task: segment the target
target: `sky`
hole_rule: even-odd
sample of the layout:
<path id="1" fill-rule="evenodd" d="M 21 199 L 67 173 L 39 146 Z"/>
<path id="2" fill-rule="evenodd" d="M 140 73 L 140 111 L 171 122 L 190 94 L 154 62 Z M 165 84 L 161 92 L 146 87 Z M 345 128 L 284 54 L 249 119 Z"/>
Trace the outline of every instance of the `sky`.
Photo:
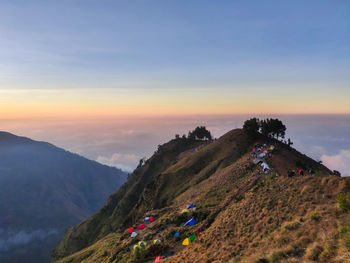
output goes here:
<path id="1" fill-rule="evenodd" d="M 350 2 L 346 0 L 271 1 L 223 0 L 219 1 L 197 0 L 177 1 L 163 0 L 139 1 L 99 0 L 0 0 L 0 130 L 50 142 L 94 160 L 130 171 L 134 168 L 140 158 L 151 155 L 159 144 L 164 143 L 178 133 L 186 133 L 197 125 L 206 125 L 217 138 L 233 128 L 241 127 L 245 118 L 256 116 L 272 117 L 277 116 L 287 123 L 287 127 L 296 148 L 342 172 L 350 171 L 350 102 Z"/>
<path id="2" fill-rule="evenodd" d="M 58 1 L 36 0 L 1 0 L 0 5 L 0 110 L 2 118 L 25 118 L 54 116 L 69 117 L 114 116 L 118 115 L 197 114 L 292 113 L 350 113 L 350 2 L 346 0 L 274 1 L 208 1 L 204 0 L 170 1 L 62 0 Z"/>

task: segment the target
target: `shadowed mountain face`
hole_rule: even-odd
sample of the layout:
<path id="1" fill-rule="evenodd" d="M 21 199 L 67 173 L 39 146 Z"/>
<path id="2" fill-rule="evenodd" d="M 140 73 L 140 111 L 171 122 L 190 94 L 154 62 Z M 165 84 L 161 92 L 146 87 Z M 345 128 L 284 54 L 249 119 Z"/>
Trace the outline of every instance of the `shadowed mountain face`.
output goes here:
<path id="1" fill-rule="evenodd" d="M 36 141 L 4 132 L 0 132 L 0 258 L 0 262 L 23 262 L 24 257 L 27 262 L 48 262 L 52 250 L 67 227 L 77 223 L 91 215 L 104 203 L 108 196 L 122 185 L 126 179 L 126 174 L 121 170 L 103 165 L 56 147 L 50 143 Z"/>
<path id="2" fill-rule="evenodd" d="M 330 262 L 328 258 L 350 260 L 345 244 L 350 235 L 349 226 L 349 215 L 338 207 L 338 194 L 350 191 L 350 179 L 335 177 L 328 168 L 283 143 L 262 136 L 253 141 L 242 130 L 238 129 L 229 132 L 213 142 L 198 141 L 180 138 L 161 145 L 153 156 L 131 174 L 127 182 L 109 198 L 105 205 L 96 214 L 75 227 L 69 229 L 54 253 L 54 260 L 61 263 L 98 262 L 153 262 L 159 255 L 170 256 L 164 262 L 303 262 L 315 260 L 321 262 Z M 144 218 L 152 216 L 156 219 L 147 224 L 147 228 L 142 230 L 136 229 L 138 235 L 132 239 L 129 232 L 129 227 L 145 223 Z M 265 157 L 255 157 L 254 152 L 258 146 L 261 153 L 267 152 Z M 142 248 L 132 249 L 140 241 L 146 241 L 148 245 Z M 193 226 L 183 226 L 192 217 L 198 223 Z M 187 237 L 193 238 L 188 246 L 183 246 L 182 241 Z M 191 202 L 196 206 L 185 213 L 181 213 Z M 152 245 L 155 239 L 160 239 L 162 244 Z M 262 173 L 262 164 L 270 168 Z M 176 232 L 180 233 L 180 238 L 173 237 Z M 296 170 L 295 174 L 291 175 L 291 170 Z M 300 170 L 305 174 L 299 175 Z"/>

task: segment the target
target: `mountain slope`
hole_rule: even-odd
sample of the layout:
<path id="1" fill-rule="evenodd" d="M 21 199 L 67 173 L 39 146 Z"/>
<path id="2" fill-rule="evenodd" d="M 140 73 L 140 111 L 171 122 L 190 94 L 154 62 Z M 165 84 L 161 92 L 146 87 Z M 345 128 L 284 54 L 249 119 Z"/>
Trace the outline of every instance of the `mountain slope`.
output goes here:
<path id="1" fill-rule="evenodd" d="M 346 258 L 346 234 L 342 235 L 339 230 L 350 225 L 348 215 L 337 208 L 338 193 L 350 191 L 350 181 L 346 178 L 337 178 L 325 167 L 293 149 L 277 141 L 260 138 L 259 143 L 275 144 L 276 148 L 271 157 L 264 159 L 272 169 L 268 174 L 259 174 L 260 165 L 253 163 L 251 154 L 254 144 L 241 130 L 237 129 L 226 134 L 212 143 L 203 146 L 198 153 L 187 149 L 174 152 L 173 162 L 162 162 L 162 159 L 154 159 L 157 155 L 164 156 L 169 145 L 186 144 L 182 141 L 174 140 L 165 145 L 150 159 L 146 165 L 136 170 L 126 184 L 115 194 L 111 196 L 106 204 L 96 215 L 69 231 L 55 252 L 54 258 L 60 262 L 153 262 L 156 256 L 171 251 L 176 253 L 164 261 L 169 262 L 276 262 L 294 260 L 289 262 L 302 262 L 311 258 L 329 261 L 330 258 Z M 139 235 L 134 239 L 130 238 L 127 228 L 141 223 L 144 217 L 151 215 L 157 219 L 144 230 L 137 231 Z M 151 245 L 143 250 L 132 250 L 133 245 L 142 240 L 151 243 L 154 238 L 162 240 L 161 245 Z M 181 245 L 182 240 L 194 233 L 199 229 L 205 230 L 196 240 L 187 247 Z M 124 201 L 122 189 L 127 190 L 138 201 L 132 204 Z M 148 181 L 137 190 L 128 186 L 135 178 Z M 287 172 L 292 169 L 305 171 L 305 176 L 288 177 Z M 192 227 L 184 227 L 183 224 L 193 216 L 199 223 Z M 196 204 L 196 208 L 182 215 L 181 210 L 192 202 Z M 152 172 L 152 166 L 156 163 L 163 168 L 153 172 L 151 179 L 144 171 Z M 176 231 L 181 232 L 181 240 L 173 238 Z M 308 170 L 313 170 L 316 175 L 312 177 Z M 93 227 L 100 229 L 95 232 L 89 232 Z M 128 210 L 128 217 L 122 212 Z"/>
<path id="2" fill-rule="evenodd" d="M 126 179 L 126 174 L 118 169 L 106 166 L 66 151 L 48 143 L 35 141 L 4 132 L 0 132 L 0 201 L 0 256 L 1 262 L 23 262 L 24 256 L 29 263 L 31 258 L 25 253 L 17 251 L 16 246 L 21 251 L 26 250 L 26 246 L 35 246 L 31 242 L 40 242 L 48 238 L 53 239 L 49 248 L 35 250 L 31 247 L 29 253 L 34 256 L 33 262 L 38 262 L 39 254 L 44 253 L 45 262 L 49 260 L 49 254 L 66 227 L 75 224 L 93 214 L 110 194 L 118 189 Z"/>

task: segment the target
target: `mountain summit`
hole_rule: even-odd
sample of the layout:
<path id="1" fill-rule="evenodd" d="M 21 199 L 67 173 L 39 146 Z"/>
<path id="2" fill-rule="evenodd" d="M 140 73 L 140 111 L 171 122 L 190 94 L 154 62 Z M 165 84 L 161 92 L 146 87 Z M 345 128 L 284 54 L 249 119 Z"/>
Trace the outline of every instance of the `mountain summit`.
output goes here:
<path id="1" fill-rule="evenodd" d="M 184 138 L 177 138 L 160 146 L 151 158 L 137 168 L 130 176 L 127 182 L 115 193 L 110 196 L 107 202 L 96 214 L 77 226 L 68 230 L 64 238 L 53 254 L 55 262 L 152 262 L 157 261 L 172 262 L 298 262 L 313 261 L 330 262 L 338 259 L 340 263 L 349 260 L 350 238 L 349 216 L 345 210 L 350 209 L 349 197 L 346 193 L 350 191 L 350 181 L 346 178 L 337 177 L 326 167 L 294 149 L 287 144 L 265 136 L 259 136 L 255 139 L 240 129 L 230 131 L 215 141 Z"/>
<path id="2" fill-rule="evenodd" d="M 35 141 L 28 138 L 16 136 L 6 132 L 0 132 L 0 201 L 0 252 L 0 262 L 25 262 L 41 262 L 49 261 L 51 252 L 67 227 L 76 224 L 96 212 L 110 194 L 117 190 L 126 181 L 126 174 L 119 169 L 106 166 L 69 152 L 48 143 Z"/>

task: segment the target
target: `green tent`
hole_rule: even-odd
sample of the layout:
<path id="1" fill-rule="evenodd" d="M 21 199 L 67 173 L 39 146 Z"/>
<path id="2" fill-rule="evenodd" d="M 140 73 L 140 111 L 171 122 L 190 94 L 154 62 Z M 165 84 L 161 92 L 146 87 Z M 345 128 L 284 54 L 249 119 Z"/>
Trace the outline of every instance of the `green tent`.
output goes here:
<path id="1" fill-rule="evenodd" d="M 198 235 L 194 234 L 189 237 L 189 238 L 192 243 L 197 237 L 197 236 Z"/>

